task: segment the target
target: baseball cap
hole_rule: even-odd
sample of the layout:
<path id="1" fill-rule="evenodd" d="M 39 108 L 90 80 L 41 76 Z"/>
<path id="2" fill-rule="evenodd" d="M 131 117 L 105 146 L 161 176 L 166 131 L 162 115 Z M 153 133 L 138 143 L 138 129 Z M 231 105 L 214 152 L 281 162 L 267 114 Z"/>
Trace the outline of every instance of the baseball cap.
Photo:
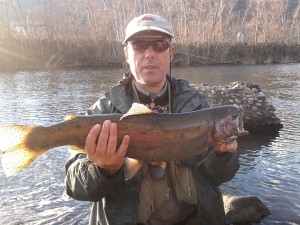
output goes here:
<path id="1" fill-rule="evenodd" d="M 136 17 L 130 21 L 126 29 L 125 38 L 123 42 L 124 45 L 128 40 L 130 38 L 134 35 L 142 31 L 158 31 L 168 35 L 173 38 L 174 36 L 172 26 L 166 19 L 158 15 L 152 14 L 144 14 L 137 17 Z"/>

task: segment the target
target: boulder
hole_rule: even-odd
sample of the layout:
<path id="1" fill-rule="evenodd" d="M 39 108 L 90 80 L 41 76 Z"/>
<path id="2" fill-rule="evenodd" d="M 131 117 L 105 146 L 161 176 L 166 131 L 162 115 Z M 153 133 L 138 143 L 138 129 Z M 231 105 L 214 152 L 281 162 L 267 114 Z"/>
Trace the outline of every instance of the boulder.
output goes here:
<path id="1" fill-rule="evenodd" d="M 223 194 L 224 207 L 225 211 L 226 220 L 226 224 L 244 224 L 246 225 L 251 224 L 254 222 L 258 222 L 267 216 L 271 214 L 270 210 L 268 208 L 258 197 L 254 196 L 234 196 L 227 194 Z"/>

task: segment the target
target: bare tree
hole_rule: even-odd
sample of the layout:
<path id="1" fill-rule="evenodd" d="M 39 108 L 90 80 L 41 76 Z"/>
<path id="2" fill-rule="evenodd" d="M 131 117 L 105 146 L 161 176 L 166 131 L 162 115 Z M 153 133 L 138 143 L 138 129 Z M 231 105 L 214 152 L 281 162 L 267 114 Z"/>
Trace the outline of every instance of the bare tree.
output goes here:
<path id="1" fill-rule="evenodd" d="M 295 41 L 295 35 L 293 35 L 293 33 L 294 27 L 296 22 L 300 22 L 296 20 L 298 19 L 299 20 L 300 3 L 300 2 L 299 0 L 297 7 L 294 12 L 293 14 L 293 18 L 291 24 L 289 33 L 288 38 L 288 44 L 290 44 L 293 40 L 294 39 Z"/>
<path id="2" fill-rule="evenodd" d="M 218 0 L 217 4 L 217 7 L 211 7 L 213 17 L 212 20 L 212 24 L 209 32 L 207 46 L 207 55 L 210 55 L 210 51 L 212 43 L 215 43 L 215 30 L 217 23 L 222 15 L 224 9 L 224 5 L 222 4 L 222 0 Z M 215 11 L 212 10 L 215 8 Z M 211 4 L 213 4 L 212 2 Z"/>

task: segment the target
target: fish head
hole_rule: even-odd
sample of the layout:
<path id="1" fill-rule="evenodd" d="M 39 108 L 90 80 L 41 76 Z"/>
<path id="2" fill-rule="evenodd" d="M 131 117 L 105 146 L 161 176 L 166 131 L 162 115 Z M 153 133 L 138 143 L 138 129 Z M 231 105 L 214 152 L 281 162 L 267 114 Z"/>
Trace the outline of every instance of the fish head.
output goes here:
<path id="1" fill-rule="evenodd" d="M 244 129 L 243 120 L 243 115 L 244 111 L 243 107 L 235 105 L 231 105 L 233 106 L 227 106 L 223 108 L 220 111 L 218 117 L 216 117 L 214 130 L 213 135 L 213 141 L 219 143 L 229 143 L 233 141 L 239 136 L 243 136 L 248 134 L 249 132 Z"/>

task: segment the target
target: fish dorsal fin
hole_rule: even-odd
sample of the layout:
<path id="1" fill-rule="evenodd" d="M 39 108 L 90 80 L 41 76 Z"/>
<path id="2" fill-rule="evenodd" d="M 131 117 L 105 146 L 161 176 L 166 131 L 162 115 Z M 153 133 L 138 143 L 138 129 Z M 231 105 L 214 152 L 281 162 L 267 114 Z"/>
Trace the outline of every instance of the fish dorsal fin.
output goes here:
<path id="1" fill-rule="evenodd" d="M 122 116 L 121 119 L 128 117 L 128 116 L 137 115 L 153 114 L 153 111 L 144 105 L 142 104 L 137 103 L 133 103 L 132 106 L 127 113 Z"/>
<path id="2" fill-rule="evenodd" d="M 72 120 L 76 118 L 76 115 L 74 115 L 70 114 L 72 115 L 67 115 L 64 117 L 64 121 L 67 121 Z"/>
<path id="3" fill-rule="evenodd" d="M 143 162 L 136 159 L 125 157 L 124 162 L 125 181 L 126 181 L 132 178 L 139 170 L 143 165 Z"/>

